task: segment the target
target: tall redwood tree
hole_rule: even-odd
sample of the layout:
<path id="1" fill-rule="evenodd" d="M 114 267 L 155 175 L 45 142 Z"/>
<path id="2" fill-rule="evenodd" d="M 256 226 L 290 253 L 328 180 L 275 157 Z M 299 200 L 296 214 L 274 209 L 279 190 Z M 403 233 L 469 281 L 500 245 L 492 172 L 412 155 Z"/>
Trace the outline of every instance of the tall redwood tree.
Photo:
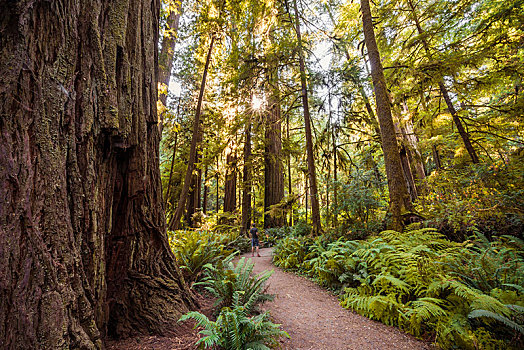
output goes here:
<path id="1" fill-rule="evenodd" d="M 157 125 L 157 56 L 159 0 L 116 0 L 111 2 L 91 0 L 37 1 L 0 2 L 0 5 L 0 188 L 0 348 L 43 349 L 81 348 L 99 349 L 106 335 L 125 336 L 135 332 L 164 332 L 193 303 L 190 291 L 184 283 L 168 245 L 161 199 L 158 148 L 160 136 Z"/>

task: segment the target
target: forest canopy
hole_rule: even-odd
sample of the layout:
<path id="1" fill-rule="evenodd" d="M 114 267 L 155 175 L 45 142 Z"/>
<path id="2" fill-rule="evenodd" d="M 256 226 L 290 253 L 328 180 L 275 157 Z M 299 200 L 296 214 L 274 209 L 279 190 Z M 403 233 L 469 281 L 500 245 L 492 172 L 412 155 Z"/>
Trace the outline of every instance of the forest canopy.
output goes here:
<path id="1" fill-rule="evenodd" d="M 265 228 L 300 223 L 311 226 L 315 235 L 326 230 L 359 235 L 389 227 L 399 228 L 415 221 L 436 227 L 454 239 L 463 239 L 476 229 L 489 235 L 522 232 L 522 155 L 524 143 L 522 136 L 523 16 L 522 1 L 378 1 L 369 6 L 368 1 L 327 1 L 309 2 L 289 1 L 220 1 L 167 3 L 162 11 L 164 41 L 175 36 L 172 77 L 160 90 L 169 98 L 160 106 L 164 119 L 161 163 L 167 219 L 171 228 L 200 226 L 202 216 L 247 228 L 250 221 L 260 222 Z M 181 198 L 188 160 L 192 179 L 181 206 Z M 175 11 L 179 19 L 175 31 L 169 19 Z M 196 108 L 199 122 L 198 129 L 194 124 Z M 193 159 L 191 141 L 195 141 Z"/>

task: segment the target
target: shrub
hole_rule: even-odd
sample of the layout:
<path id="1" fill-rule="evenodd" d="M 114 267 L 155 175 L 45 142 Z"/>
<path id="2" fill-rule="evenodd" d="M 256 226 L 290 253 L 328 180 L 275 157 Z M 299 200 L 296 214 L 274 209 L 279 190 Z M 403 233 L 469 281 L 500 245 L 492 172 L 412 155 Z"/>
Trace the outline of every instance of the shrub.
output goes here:
<path id="1" fill-rule="evenodd" d="M 293 236 L 306 236 L 310 234 L 312 229 L 312 228 L 309 224 L 302 220 L 298 220 L 295 225 L 290 228 L 290 234 Z"/>
<path id="2" fill-rule="evenodd" d="M 515 157 L 509 164 L 498 163 L 490 164 L 486 163 L 448 169 L 435 172 L 426 178 L 427 186 L 433 190 L 425 195 L 419 197 L 417 210 L 427 217 L 433 226 L 438 227 L 440 231 L 453 240 L 462 241 L 475 232 L 480 232 L 490 239 L 493 234 L 506 234 L 517 235 L 524 230 L 524 178 L 521 173 L 524 166 L 524 157 Z"/>
<path id="3" fill-rule="evenodd" d="M 283 269 L 297 270 L 300 268 L 307 254 L 307 248 L 310 244 L 309 243 L 311 240 L 305 237 L 285 237 L 275 248 L 273 258 L 273 262 L 275 266 L 285 268 Z"/>
<path id="4" fill-rule="evenodd" d="M 263 234 L 261 237 L 264 242 L 265 246 L 269 247 L 275 245 L 280 242 L 283 238 L 288 236 L 291 235 L 291 228 L 289 227 L 284 226 L 284 227 L 273 228 L 269 228 L 265 229 Z"/>
<path id="5" fill-rule="evenodd" d="M 231 256 L 216 264 L 216 266 L 209 264 L 205 266 L 206 270 L 205 272 L 206 276 L 203 281 L 195 284 L 204 286 L 205 289 L 217 298 L 215 305 L 220 308 L 233 306 L 236 293 L 238 296 L 238 304 L 245 308 L 247 312 L 252 313 L 254 307 L 259 303 L 273 299 L 273 295 L 265 294 L 266 282 L 274 271 L 265 271 L 255 276 L 251 276 L 254 264 L 250 259 L 241 258 L 236 265 L 231 261 L 233 257 Z"/>
<path id="6" fill-rule="evenodd" d="M 236 251 L 236 249 L 227 249 L 226 244 L 228 243 L 227 236 L 216 235 L 209 231 L 200 231 L 186 230 L 182 231 L 169 232 L 169 237 L 170 245 L 186 280 L 190 282 L 193 282 L 199 279 L 202 273 L 204 266 L 208 264 L 213 264 Z"/>
<path id="7" fill-rule="evenodd" d="M 240 301 L 241 297 L 239 292 L 235 292 L 232 307 L 226 307 L 222 308 L 220 314 L 215 322 L 211 321 L 204 315 L 198 312 L 190 312 L 182 316 L 181 321 L 194 318 L 197 322 L 196 326 L 205 328 L 200 332 L 203 336 L 196 344 L 208 348 L 218 347 L 222 349 L 234 350 L 255 349 L 269 349 L 278 344 L 278 339 L 283 336 L 290 338 L 287 333 L 279 328 L 280 325 L 272 323 L 267 312 L 251 317 L 248 316 L 247 308 Z"/>
<path id="8" fill-rule="evenodd" d="M 313 278 L 321 285 L 343 291 L 340 297 L 342 306 L 350 308 L 363 315 L 400 328 L 419 337 L 432 336 L 442 348 L 454 348 L 475 349 L 480 343 L 486 348 L 509 348 L 522 346 L 524 311 L 524 273 L 523 242 L 516 237 L 504 236 L 491 243 L 481 234 L 464 243 L 453 242 L 433 229 L 419 229 L 402 233 L 387 231 L 360 241 L 343 241 L 327 242 L 323 239 L 309 240 L 294 238 L 285 238 L 275 249 L 275 263 L 282 267 L 302 272 Z"/>

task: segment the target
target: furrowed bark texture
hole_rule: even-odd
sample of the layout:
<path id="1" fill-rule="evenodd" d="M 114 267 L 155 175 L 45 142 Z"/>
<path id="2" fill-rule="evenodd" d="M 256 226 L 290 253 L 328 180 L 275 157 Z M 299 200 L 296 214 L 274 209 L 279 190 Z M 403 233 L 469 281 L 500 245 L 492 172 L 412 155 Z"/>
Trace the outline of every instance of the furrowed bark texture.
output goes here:
<path id="1" fill-rule="evenodd" d="M 191 179 L 190 190 L 188 195 L 186 212 L 185 215 L 185 221 L 189 227 L 193 227 L 193 216 L 197 209 L 201 207 L 201 194 L 202 176 L 202 172 L 200 168 L 196 168 L 193 172 Z M 202 131 L 202 125 L 200 125 L 197 136 L 197 150 L 195 162 L 199 163 L 201 159 L 200 151 L 203 145 L 201 145 L 203 136 Z"/>
<path id="2" fill-rule="evenodd" d="M 361 0 L 361 5 L 364 36 L 369 58 L 376 101 L 377 114 L 379 121 L 383 152 L 388 183 L 390 202 L 390 212 L 392 216 L 391 229 L 402 230 L 402 213 L 412 210 L 412 206 L 404 178 L 403 173 L 392 115 L 391 108 L 384 75 L 379 53 L 375 38 L 370 7 L 369 0 Z"/>
<path id="3" fill-rule="evenodd" d="M 193 303 L 190 291 L 184 283 L 168 245 L 162 202 L 158 153 L 159 138 L 156 109 L 157 91 L 156 83 L 159 1 L 110 1 L 19 1 L 0 4 L 0 155 L 0 349 L 57 349 L 68 348 L 95 349 L 103 347 L 102 340 L 106 335 L 125 336 L 135 332 L 163 332 Z"/>

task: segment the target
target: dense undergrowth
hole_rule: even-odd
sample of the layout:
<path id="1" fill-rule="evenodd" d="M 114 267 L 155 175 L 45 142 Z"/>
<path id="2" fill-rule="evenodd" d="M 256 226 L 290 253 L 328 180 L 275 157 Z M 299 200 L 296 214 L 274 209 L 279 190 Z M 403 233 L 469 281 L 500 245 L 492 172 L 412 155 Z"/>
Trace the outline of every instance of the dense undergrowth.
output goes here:
<path id="1" fill-rule="evenodd" d="M 424 191 L 416 203 L 418 211 L 427 218 L 431 226 L 438 228 L 439 232 L 456 241 L 462 241 L 468 238 L 472 233 L 479 232 L 491 239 L 491 235 L 517 235 L 524 231 L 524 170 L 524 153 L 519 155 L 515 153 L 510 162 L 499 161 L 490 163 L 451 167 L 447 169 L 436 171 L 426 178 Z"/>
<path id="2" fill-rule="evenodd" d="M 192 288 L 203 288 L 215 298 L 216 320 L 209 319 L 206 315 L 195 311 L 190 312 L 182 316 L 180 321 L 195 319 L 197 327 L 202 327 L 200 340 L 195 344 L 202 348 L 241 350 L 246 349 L 269 349 L 277 344 L 279 338 L 283 336 L 290 337 L 286 332 L 280 329 L 280 325 L 271 322 L 269 312 L 260 312 L 256 306 L 268 300 L 272 300 L 273 296 L 266 293 L 266 281 L 271 275 L 273 271 L 265 271 L 257 275 L 252 275 L 254 264 L 250 259 L 241 258 L 236 264 L 232 261 L 238 253 L 246 249 L 246 238 L 241 237 L 236 230 L 226 231 L 198 231 L 189 230 L 170 233 L 170 244 L 187 281 L 192 282 Z"/>
<path id="3" fill-rule="evenodd" d="M 434 229 L 417 229 L 404 232 L 386 231 L 363 240 L 340 240 L 331 241 L 325 237 L 313 239 L 303 236 L 285 236 L 275 248 L 274 262 L 277 266 L 304 274 L 314 279 L 321 285 L 339 291 L 341 305 L 368 317 L 399 328 L 418 337 L 433 341 L 443 348 L 480 349 L 522 348 L 524 332 L 524 242 L 514 236 L 501 236 L 490 242 L 481 233 L 462 243 L 457 243 L 449 240 Z"/>

